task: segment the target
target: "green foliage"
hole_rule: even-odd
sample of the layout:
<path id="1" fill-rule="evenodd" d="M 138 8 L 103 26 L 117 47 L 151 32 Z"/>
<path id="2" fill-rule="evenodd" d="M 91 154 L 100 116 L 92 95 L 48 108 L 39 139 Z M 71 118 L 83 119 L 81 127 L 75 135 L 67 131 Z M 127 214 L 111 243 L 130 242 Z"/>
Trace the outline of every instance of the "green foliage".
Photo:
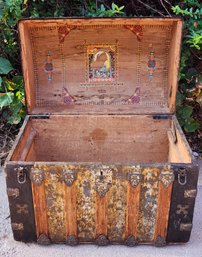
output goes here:
<path id="1" fill-rule="evenodd" d="M 184 20 L 183 41 L 182 46 L 181 59 L 179 77 L 179 91 L 177 97 L 177 115 L 180 123 L 183 128 L 188 132 L 194 132 L 200 128 L 200 123 L 197 121 L 199 113 L 202 108 L 202 91 L 201 84 L 202 80 L 200 72 L 200 64 L 199 67 L 195 64 L 201 62 L 201 51 L 200 53 L 202 42 L 202 5 L 196 0 L 186 0 L 172 7 L 172 11 L 176 14 L 182 16 Z"/>
<path id="2" fill-rule="evenodd" d="M 106 17 L 123 16 L 125 14 L 123 10 L 124 8 L 124 6 L 122 6 L 120 7 L 113 2 L 111 6 L 111 8 L 106 8 L 104 4 L 101 4 L 99 8 L 97 8 L 95 1 L 91 1 L 89 4 L 88 11 L 86 14 L 86 16 L 91 17 Z"/>
<path id="3" fill-rule="evenodd" d="M 13 68 L 11 64 L 7 59 L 0 57 L 0 74 L 8 74 L 12 69 L 13 71 Z"/>
<path id="4" fill-rule="evenodd" d="M 17 67 L 20 63 L 19 50 L 17 42 L 17 33 L 16 26 L 18 21 L 22 16 L 25 10 L 24 3 L 25 5 L 25 1 L 19 0 L 8 0 L 2 1 L 0 0 L 0 41 L 4 43 L 0 43 L 0 50 L 2 54 L 0 58 L 0 111 L 2 116 L 8 123 L 13 124 L 17 124 L 23 119 L 25 114 L 24 107 L 24 91 L 23 87 L 22 76 L 19 76 L 17 70 L 13 68 L 12 64 Z"/>
<path id="5" fill-rule="evenodd" d="M 23 119 L 25 114 L 24 109 L 24 98 L 23 81 L 21 76 L 13 76 L 12 80 L 10 80 L 4 76 L 4 78 L 0 77 L 0 109 L 2 113 L 4 119 L 5 119 L 11 124 L 17 124 Z M 0 58 L 0 74 L 4 74 L 5 75 L 14 69 L 13 68 L 9 61 L 1 57 Z M 9 107 L 10 108 L 5 108 L 5 107 Z"/>
<path id="6" fill-rule="evenodd" d="M 198 113 L 202 106 L 202 79 L 200 73 L 202 34 L 202 3 L 198 0 L 172 1 L 173 7 L 170 6 L 170 1 L 164 1 L 164 5 L 161 5 L 161 1 L 140 1 L 132 0 L 128 1 L 92 0 L 70 0 L 66 1 L 62 0 L 35 0 L 31 1 L 27 0 L 0 0 L 0 94 L 0 111 L 4 118 L 10 123 L 18 123 L 24 118 L 24 95 L 22 78 L 21 73 L 21 59 L 20 61 L 17 27 L 18 20 L 25 17 L 53 17 L 76 16 L 99 17 L 118 17 L 127 15 L 130 16 L 136 16 L 167 15 L 169 11 L 184 18 L 184 22 L 182 50 L 179 77 L 179 91 L 177 97 L 177 113 L 179 121 L 185 130 L 189 132 L 193 132 L 200 129 L 200 125 L 198 121 Z M 125 7 L 122 5 L 124 1 Z"/>

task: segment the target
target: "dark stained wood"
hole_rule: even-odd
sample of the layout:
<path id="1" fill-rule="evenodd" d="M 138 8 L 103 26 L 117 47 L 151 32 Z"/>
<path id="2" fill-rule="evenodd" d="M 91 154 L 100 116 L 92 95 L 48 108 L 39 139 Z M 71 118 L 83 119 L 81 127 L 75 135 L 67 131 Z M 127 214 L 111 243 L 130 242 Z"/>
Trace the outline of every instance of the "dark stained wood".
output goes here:
<path id="1" fill-rule="evenodd" d="M 197 189 L 198 174 L 199 170 L 198 171 L 198 166 L 190 165 L 177 165 L 172 165 L 175 170 L 175 180 L 173 184 L 171 199 L 171 203 L 169 215 L 168 228 L 167 236 L 166 241 L 169 243 L 183 243 L 188 242 L 191 234 L 192 224 L 194 209 L 196 195 Z M 178 180 L 178 176 L 183 168 L 186 170 L 187 183 L 185 185 L 181 185 Z M 194 190 L 196 194 L 189 195 L 187 191 Z"/>
<path id="2" fill-rule="evenodd" d="M 5 169 L 6 175 L 7 190 L 9 203 L 11 220 L 11 224 L 13 231 L 14 240 L 27 242 L 36 241 L 37 238 L 36 231 L 34 215 L 33 200 L 32 196 L 31 183 L 29 176 L 31 166 L 24 163 L 24 165 L 17 165 L 7 164 Z M 20 185 L 17 180 L 17 170 L 14 170 L 19 167 L 23 168 L 26 175 L 26 182 Z M 18 193 L 19 191 L 19 195 L 9 194 L 9 192 L 14 190 L 17 190 Z"/>

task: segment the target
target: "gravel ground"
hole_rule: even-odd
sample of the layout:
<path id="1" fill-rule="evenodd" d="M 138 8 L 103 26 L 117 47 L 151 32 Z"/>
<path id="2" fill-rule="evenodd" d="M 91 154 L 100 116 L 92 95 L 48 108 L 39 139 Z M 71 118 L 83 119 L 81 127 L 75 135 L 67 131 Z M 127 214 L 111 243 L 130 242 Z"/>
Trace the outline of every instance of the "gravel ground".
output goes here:
<path id="1" fill-rule="evenodd" d="M 4 173 L 0 170 L 0 257 L 57 257 L 59 256 L 78 257 L 131 257 L 136 256 L 141 257 L 145 256 L 150 257 L 194 257 L 202 257 L 202 204 L 202 177 L 200 175 L 199 183 L 198 192 L 195 209 L 193 228 L 190 242 L 184 245 L 175 245 L 169 246 L 162 248 L 158 248 L 151 246 L 139 246 L 135 248 L 132 248 L 124 246 L 117 246 L 99 247 L 91 245 L 86 245 L 74 247 L 70 247 L 65 245 L 40 246 L 33 243 L 27 244 L 19 242 L 14 241 L 12 235 L 10 224 L 8 204 L 6 192 L 5 179 Z M 202 168 L 200 174 L 202 175 Z"/>

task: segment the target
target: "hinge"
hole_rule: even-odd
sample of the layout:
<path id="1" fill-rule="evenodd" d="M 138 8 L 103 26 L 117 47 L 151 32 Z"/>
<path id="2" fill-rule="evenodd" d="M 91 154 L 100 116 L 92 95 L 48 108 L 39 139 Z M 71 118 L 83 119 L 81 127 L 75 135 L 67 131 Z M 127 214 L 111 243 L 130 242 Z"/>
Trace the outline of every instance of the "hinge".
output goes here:
<path id="1" fill-rule="evenodd" d="M 38 114 L 30 115 L 31 119 L 49 119 L 50 118 L 50 114 L 48 113 L 46 114 Z"/>
<path id="2" fill-rule="evenodd" d="M 173 116 L 170 114 L 155 114 L 154 116 L 153 114 L 153 119 L 158 119 L 156 120 L 163 119 L 169 119 Z"/>

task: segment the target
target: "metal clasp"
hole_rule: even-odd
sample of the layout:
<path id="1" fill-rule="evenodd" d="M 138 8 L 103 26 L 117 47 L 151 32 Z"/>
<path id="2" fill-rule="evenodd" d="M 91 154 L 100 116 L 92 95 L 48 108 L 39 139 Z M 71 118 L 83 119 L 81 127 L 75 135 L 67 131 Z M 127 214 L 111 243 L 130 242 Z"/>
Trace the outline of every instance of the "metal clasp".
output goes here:
<path id="1" fill-rule="evenodd" d="M 181 185 L 186 185 L 187 181 L 187 177 L 186 170 L 184 168 L 180 168 L 178 172 L 178 183 Z"/>
<path id="2" fill-rule="evenodd" d="M 17 169 L 16 167 L 17 173 L 17 180 L 19 184 L 24 184 L 26 181 L 26 174 L 23 167 L 18 167 Z"/>

